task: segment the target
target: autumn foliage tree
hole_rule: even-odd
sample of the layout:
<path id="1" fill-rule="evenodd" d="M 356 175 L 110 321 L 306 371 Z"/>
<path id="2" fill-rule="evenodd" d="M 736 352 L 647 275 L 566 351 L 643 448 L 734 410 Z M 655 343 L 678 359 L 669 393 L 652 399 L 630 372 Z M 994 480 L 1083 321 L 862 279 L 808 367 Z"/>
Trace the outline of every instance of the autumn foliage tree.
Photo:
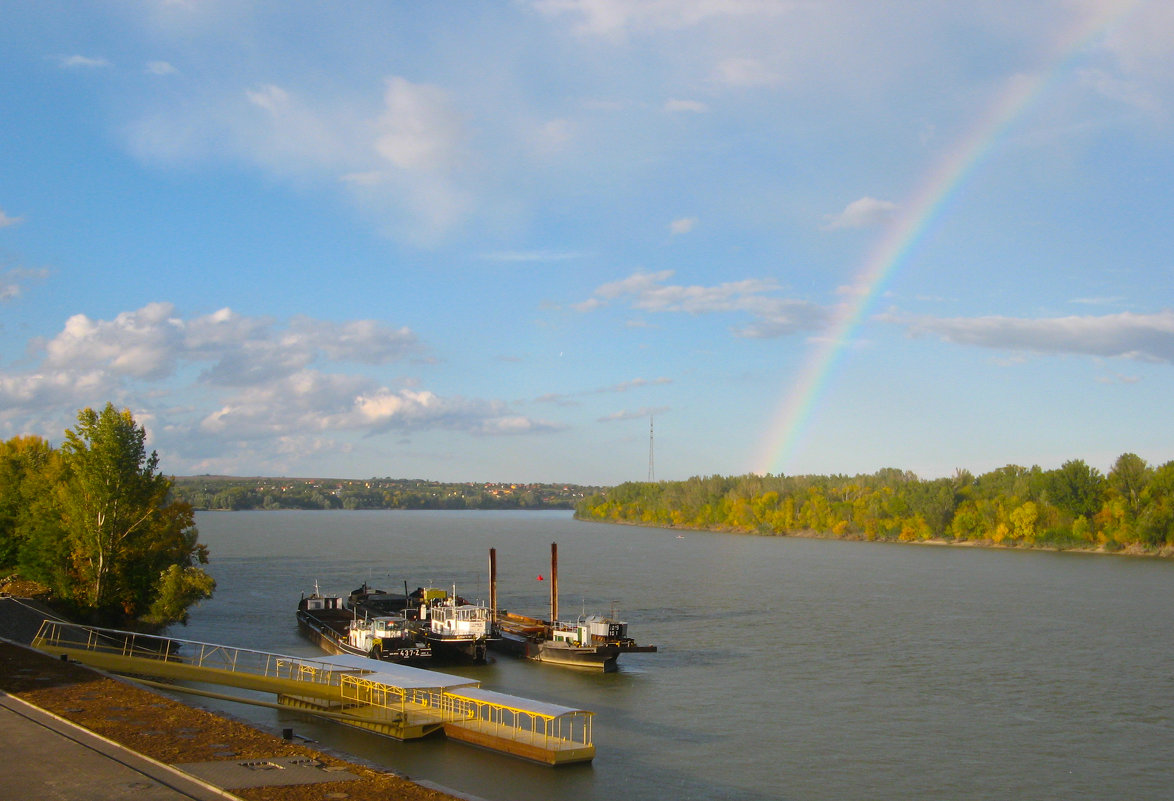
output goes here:
<path id="1" fill-rule="evenodd" d="M 1008 465 L 977 477 L 963 469 L 950 478 L 922 480 L 910 472 L 887 468 L 870 475 L 697 477 L 677 482 L 630 482 L 585 498 L 575 509 L 580 519 L 698 528 L 712 528 L 772 535 L 806 533 L 871 540 L 921 541 L 931 539 L 1026 547 L 1129 549 L 1141 552 L 1174 554 L 1174 461 L 1153 469 L 1134 453 L 1121 455 L 1107 476 L 1078 459 L 1051 470 Z"/>
<path id="2" fill-rule="evenodd" d="M 106 623 L 138 622 L 155 626 L 185 619 L 188 606 L 211 593 L 215 582 L 195 564 L 207 562 L 207 551 L 198 541 L 191 505 L 171 499 L 171 480 L 159 473 L 157 453 L 146 453 L 146 429 L 136 424 L 130 412 L 107 405 L 100 413 L 88 408 L 79 412 L 77 427 L 67 431 L 65 441 L 39 471 L 31 470 L 21 474 L 23 506 L 11 531 L 21 572 L 50 586 L 56 595 L 88 619 Z"/>

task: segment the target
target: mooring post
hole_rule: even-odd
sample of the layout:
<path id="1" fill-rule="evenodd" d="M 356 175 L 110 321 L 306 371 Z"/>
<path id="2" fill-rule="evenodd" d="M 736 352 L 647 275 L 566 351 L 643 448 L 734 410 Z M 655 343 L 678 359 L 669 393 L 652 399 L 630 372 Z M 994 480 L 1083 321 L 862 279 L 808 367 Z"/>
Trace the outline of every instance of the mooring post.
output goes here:
<path id="1" fill-rule="evenodd" d="M 558 618 L 558 566 L 557 543 L 552 543 L 551 548 L 551 577 L 550 588 L 551 624 L 557 622 Z"/>
<path id="2" fill-rule="evenodd" d="M 490 602 L 490 616 L 491 622 L 496 622 L 497 616 L 497 575 L 496 552 L 496 548 L 490 548 L 489 553 L 490 577 L 490 588 L 489 592 Z"/>

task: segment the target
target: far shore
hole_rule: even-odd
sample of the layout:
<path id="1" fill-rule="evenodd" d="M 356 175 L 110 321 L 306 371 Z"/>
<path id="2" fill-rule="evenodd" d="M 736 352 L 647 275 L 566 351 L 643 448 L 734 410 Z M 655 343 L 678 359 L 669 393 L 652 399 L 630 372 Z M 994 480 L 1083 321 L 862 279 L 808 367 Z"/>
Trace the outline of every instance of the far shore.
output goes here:
<path id="1" fill-rule="evenodd" d="M 1075 553 L 1097 555 L 1162 558 L 1174 558 L 1174 546 L 1166 546 L 1152 551 L 1135 545 L 1117 549 L 1108 548 L 1103 545 L 1082 547 L 1045 544 L 997 543 L 991 540 L 953 540 L 945 538 L 934 538 L 922 540 L 903 540 L 887 538 L 869 539 L 861 535 L 836 536 L 809 529 L 778 533 L 767 533 L 731 527 L 716 527 L 710 528 L 667 525 L 618 520 L 599 520 L 575 516 L 576 521 L 592 523 L 606 523 L 684 532 L 702 532 L 748 536 L 813 539 L 855 542 L 871 542 L 880 544 L 940 546 L 1008 550 Z"/>

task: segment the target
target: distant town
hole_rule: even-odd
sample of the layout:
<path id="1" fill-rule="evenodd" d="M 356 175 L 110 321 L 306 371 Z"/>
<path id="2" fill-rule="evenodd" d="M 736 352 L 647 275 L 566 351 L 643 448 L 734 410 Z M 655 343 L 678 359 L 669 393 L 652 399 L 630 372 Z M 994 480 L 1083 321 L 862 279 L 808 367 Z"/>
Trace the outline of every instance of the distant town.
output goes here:
<path id="1" fill-rule="evenodd" d="M 604 487 L 554 483 L 441 482 L 416 479 L 373 478 L 360 479 L 242 477 L 203 475 L 175 477 L 173 491 L 176 499 L 188 502 L 197 510 L 342 509 L 349 510 L 374 509 L 573 509 L 580 500 L 601 491 Z"/>

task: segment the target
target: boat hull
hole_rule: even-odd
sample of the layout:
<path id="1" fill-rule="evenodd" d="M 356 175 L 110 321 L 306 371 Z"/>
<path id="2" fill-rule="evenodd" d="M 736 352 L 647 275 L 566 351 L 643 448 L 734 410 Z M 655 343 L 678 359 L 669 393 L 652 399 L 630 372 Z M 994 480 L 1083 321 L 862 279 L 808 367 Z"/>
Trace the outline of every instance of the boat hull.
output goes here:
<path id="1" fill-rule="evenodd" d="M 487 641 L 485 637 L 473 638 L 458 638 L 441 636 L 427 635 L 426 640 L 436 661 L 441 663 L 470 664 L 485 664 L 487 657 Z"/>
<path id="2" fill-rule="evenodd" d="M 614 643 L 580 646 L 574 646 L 503 629 L 498 631 L 498 638 L 491 642 L 495 650 L 535 661 L 567 667 L 612 672 L 618 670 L 618 658 L 622 653 L 645 652 L 656 652 L 656 646 L 639 646 Z"/>
<path id="3" fill-rule="evenodd" d="M 539 644 L 534 658 L 539 661 L 562 666 L 610 672 L 617 670 L 618 664 L 619 649 L 613 646 L 602 645 L 598 646 L 566 646 L 550 641 Z"/>

